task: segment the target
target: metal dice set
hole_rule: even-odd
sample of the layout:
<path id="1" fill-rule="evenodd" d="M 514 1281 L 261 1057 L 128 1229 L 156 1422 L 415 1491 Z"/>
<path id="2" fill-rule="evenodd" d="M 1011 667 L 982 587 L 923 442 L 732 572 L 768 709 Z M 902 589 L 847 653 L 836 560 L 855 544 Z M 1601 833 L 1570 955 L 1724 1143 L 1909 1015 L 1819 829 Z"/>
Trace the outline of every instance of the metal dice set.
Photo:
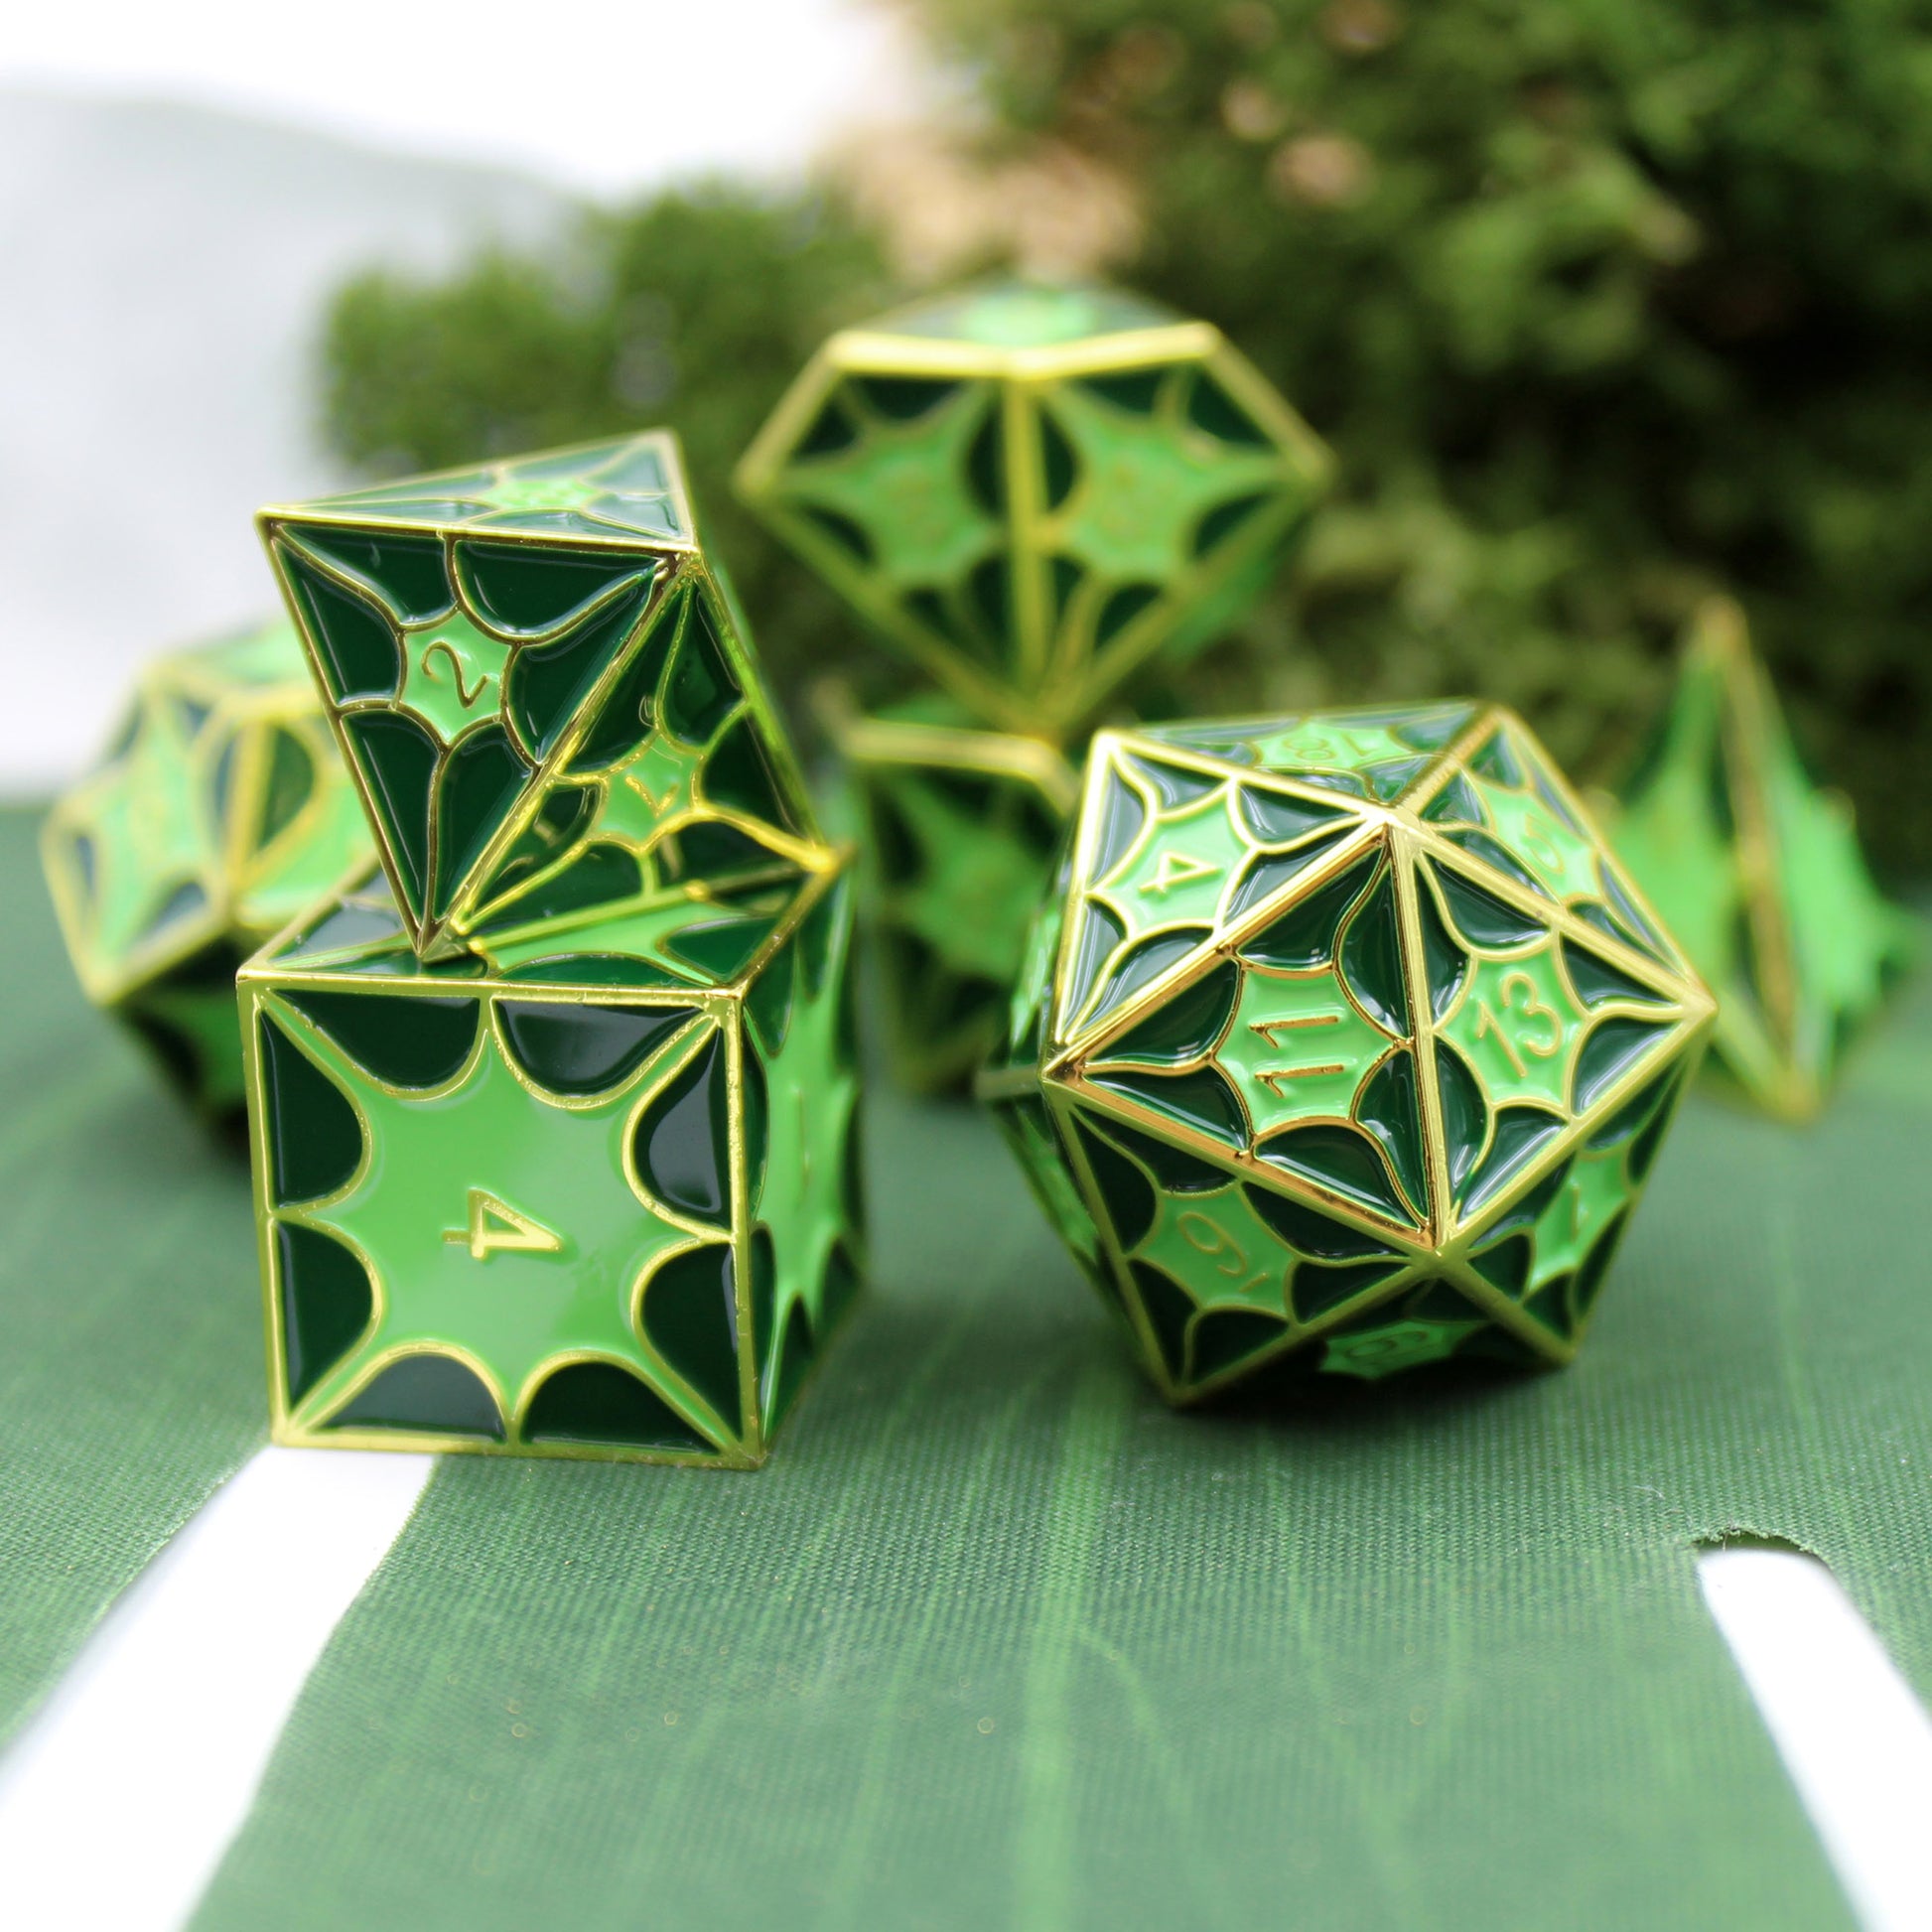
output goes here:
<path id="1" fill-rule="evenodd" d="M 291 621 L 155 665 L 112 752 L 49 816 L 45 858 L 75 968 L 205 1113 L 249 1124 L 278 1440 L 757 1466 L 861 1280 L 854 992 L 855 904 L 873 933 L 873 1017 L 897 1078 L 927 1092 L 977 1080 L 1048 1215 L 1170 1401 L 1319 1375 L 1370 1380 L 1452 1358 L 1555 1365 L 1571 1359 L 1706 1041 L 1735 1089 L 1787 1117 L 1821 1105 L 1840 1045 L 1908 951 L 1908 928 L 1871 889 L 1845 810 L 1804 778 L 1734 606 L 1714 599 L 1693 624 L 1675 699 L 1605 830 L 1512 713 L 1462 701 L 1223 722 L 1138 723 L 1126 692 L 1150 663 L 1171 672 L 1239 614 L 1311 513 L 1329 471 L 1323 447 L 1215 330 L 1108 291 L 998 284 L 931 302 L 830 340 L 742 461 L 739 491 L 927 687 L 870 714 L 836 691 L 820 707 L 843 765 L 861 865 L 826 839 L 664 432 L 408 481 L 260 514 Z"/>

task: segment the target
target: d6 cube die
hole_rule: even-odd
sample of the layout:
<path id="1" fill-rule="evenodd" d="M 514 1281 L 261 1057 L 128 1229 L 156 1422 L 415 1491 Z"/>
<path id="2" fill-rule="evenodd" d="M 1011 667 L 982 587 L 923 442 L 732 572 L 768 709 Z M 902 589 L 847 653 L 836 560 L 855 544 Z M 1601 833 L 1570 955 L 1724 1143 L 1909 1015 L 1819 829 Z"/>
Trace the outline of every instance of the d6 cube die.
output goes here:
<path id="1" fill-rule="evenodd" d="M 995 283 L 933 300 L 833 337 L 798 379 L 739 467 L 740 496 L 864 616 L 882 639 L 914 661 L 987 725 L 1058 739 L 1086 726 L 1124 679 L 1156 653 L 1181 654 L 1221 629 L 1257 590 L 1326 485 L 1327 450 L 1215 329 L 1113 290 Z"/>
<path id="2" fill-rule="evenodd" d="M 382 883 L 332 901 L 240 973 L 276 1440 L 308 1445 L 503 1451 L 756 1466 L 857 1284 L 860 1230 L 849 992 L 850 884 L 842 871 L 709 900 L 678 899 L 608 922 L 422 963 Z"/>
<path id="3" fill-rule="evenodd" d="M 277 620 L 227 639 L 160 657 L 143 672 L 123 729 L 98 768 L 58 798 L 42 829 L 43 861 L 70 956 L 87 996 L 122 1019 L 151 1048 L 167 1075 L 197 1109 L 221 1125 L 238 1124 L 243 1105 L 242 1058 L 233 1019 L 233 974 L 238 963 L 371 851 L 353 789 L 339 764 L 292 626 Z"/>
<path id="4" fill-rule="evenodd" d="M 456 951 L 471 937 L 644 905 L 681 882 L 764 879 L 826 860 L 795 762 L 764 692 L 726 586 L 703 552 L 670 434 L 655 432 L 263 511 L 259 520 L 416 950 L 425 958 Z"/>
<path id="5" fill-rule="evenodd" d="M 1371 1378 L 1460 1353 L 1559 1363 L 1572 1357 L 1713 1015 L 1713 1002 L 1526 728 L 1499 707 L 1443 705 L 1099 735 L 1090 758 L 1075 841 L 1024 966 L 1002 1062 L 981 1079 L 1049 1214 L 1123 1317 L 1157 1383 L 1173 1400 L 1189 1401 L 1277 1363 Z"/>
<path id="6" fill-rule="evenodd" d="M 997 1041 L 1030 923 L 1077 790 L 1077 774 L 1053 745 L 1033 737 L 975 730 L 951 701 L 928 697 L 868 716 L 828 706 L 831 737 L 841 757 L 863 843 L 861 918 L 871 933 L 877 960 L 876 1011 L 894 1075 L 907 1089 L 930 1092 L 955 1090 L 967 1083 Z"/>

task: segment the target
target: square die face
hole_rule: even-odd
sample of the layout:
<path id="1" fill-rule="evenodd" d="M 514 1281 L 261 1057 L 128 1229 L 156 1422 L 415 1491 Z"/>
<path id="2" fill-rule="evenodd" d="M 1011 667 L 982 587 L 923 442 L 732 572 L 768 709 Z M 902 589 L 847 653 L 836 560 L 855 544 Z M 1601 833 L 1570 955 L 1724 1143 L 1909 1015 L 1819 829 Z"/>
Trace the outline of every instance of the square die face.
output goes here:
<path id="1" fill-rule="evenodd" d="M 765 957 L 723 977 L 613 951 L 596 932 L 589 951 L 540 963 L 525 983 L 470 959 L 424 968 L 388 932 L 353 943 L 354 921 L 379 924 L 375 895 L 319 919 L 316 940 L 351 939 L 331 958 L 258 960 L 243 978 L 278 1435 L 284 1441 L 754 1463 L 827 1320 L 827 1278 L 853 1272 L 838 1166 L 814 1133 L 808 1151 L 769 1130 L 775 1089 L 787 1124 L 839 1100 L 826 1061 L 836 1042 L 810 1012 L 787 1017 L 792 1055 L 771 1066 L 748 1039 L 744 1008 L 809 921 L 815 888 L 795 893 L 778 918 L 745 915 L 739 925 L 765 934 Z M 667 923 L 721 928 L 717 907 L 677 907 Z M 631 968 L 632 985 L 595 983 L 615 965 Z"/>

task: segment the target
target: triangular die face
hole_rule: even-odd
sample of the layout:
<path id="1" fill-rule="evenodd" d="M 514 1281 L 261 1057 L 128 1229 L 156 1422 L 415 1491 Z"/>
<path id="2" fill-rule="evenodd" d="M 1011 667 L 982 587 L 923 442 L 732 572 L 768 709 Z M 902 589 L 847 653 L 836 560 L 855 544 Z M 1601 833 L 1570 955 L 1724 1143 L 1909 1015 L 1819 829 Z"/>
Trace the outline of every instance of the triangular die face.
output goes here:
<path id="1" fill-rule="evenodd" d="M 1670 711 L 1625 790 L 1615 835 L 1618 853 L 1720 999 L 1715 1050 L 1727 1071 L 1762 1105 L 1778 1113 L 1802 1117 L 1821 1104 L 1840 1040 L 1880 1002 L 1887 972 L 1911 950 L 1905 926 L 1872 887 L 1847 815 L 1812 785 L 1794 754 L 1769 682 L 1751 651 L 1740 612 L 1721 601 L 1702 613 L 1689 642 Z"/>
<path id="2" fill-rule="evenodd" d="M 1363 827 L 1346 801 L 1297 793 L 1229 767 L 1166 760 L 1134 738 L 1104 741 L 1090 770 L 1077 850 L 1076 879 L 1084 884 L 1071 904 L 1055 1009 L 1054 1037 L 1065 1042 L 1105 1033 L 1149 986 L 1305 880 L 1318 875 Z"/>
<path id="3" fill-rule="evenodd" d="M 1457 1226 L 1480 1219 L 1557 1157 L 1574 1133 L 1693 1041 L 1700 1021 L 1661 974 L 1634 971 L 1627 955 L 1615 955 L 1492 890 L 1495 876 L 1444 854 L 1418 859 L 1415 872 L 1425 987 L 1435 1038 L 1433 1075 L 1443 1124 L 1448 1185 Z"/>
<path id="4" fill-rule="evenodd" d="M 1077 1104 L 1060 1110 L 1076 1172 L 1137 1333 L 1160 1377 L 1177 1393 L 1188 1394 L 1250 1372 L 1272 1356 L 1304 1345 L 1396 1293 L 1412 1265 L 1411 1256 L 1372 1233 L 1335 1218 L 1236 1166 L 1204 1159 L 1117 1113 Z"/>
<path id="5" fill-rule="evenodd" d="M 635 645 L 588 706 L 537 815 L 499 861 L 458 927 L 495 940 L 548 923 L 602 921 L 674 893 L 747 884 L 820 865 L 826 854 L 791 748 L 775 719 L 730 607 L 707 576 L 685 575 L 649 617 Z"/>
<path id="6" fill-rule="evenodd" d="M 1418 818 L 1446 843 L 1526 892 L 1562 905 L 1612 941 L 1676 975 L 1685 970 L 1674 945 L 1632 887 L 1623 868 L 1534 738 L 1514 719 L 1497 716 L 1490 730 L 1447 770 L 1438 769 L 1417 809 Z"/>
<path id="7" fill-rule="evenodd" d="M 1432 1206 L 1415 1032 L 1403 959 L 1398 882 L 1383 838 L 1327 854 L 1303 881 L 1266 900 L 1215 947 L 1196 952 L 1162 996 L 1107 1019 L 1078 1044 L 1071 1078 L 1203 1158 L 1241 1163 L 1362 1224 L 1415 1233 L 1430 1224 Z"/>
<path id="8" fill-rule="evenodd" d="M 563 548 L 522 550 L 499 570 L 458 568 L 443 579 L 448 599 L 430 581 L 420 540 L 372 530 L 362 555 L 354 531 L 330 529 L 321 548 L 302 540 L 308 525 L 276 526 L 269 542 L 391 876 L 419 948 L 437 949 L 442 932 L 470 908 L 514 826 L 538 808 L 549 772 L 583 723 L 586 709 L 635 644 L 659 569 L 656 559 Z M 498 626 L 505 614 L 555 623 L 511 637 Z M 407 614 L 441 603 L 439 614 L 417 621 Z"/>
<path id="9" fill-rule="evenodd" d="M 441 472 L 315 500 L 283 514 L 378 529 L 489 532 L 626 546 L 687 544 L 695 539 L 674 439 L 660 431 L 454 471 Z"/>
<path id="10" fill-rule="evenodd" d="M 1155 728 L 1145 735 L 1152 740 L 1365 802 L 1393 805 L 1418 783 L 1475 715 L 1475 707 L 1462 704 L 1436 704 L 1297 715 L 1225 725 L 1197 724 Z"/>

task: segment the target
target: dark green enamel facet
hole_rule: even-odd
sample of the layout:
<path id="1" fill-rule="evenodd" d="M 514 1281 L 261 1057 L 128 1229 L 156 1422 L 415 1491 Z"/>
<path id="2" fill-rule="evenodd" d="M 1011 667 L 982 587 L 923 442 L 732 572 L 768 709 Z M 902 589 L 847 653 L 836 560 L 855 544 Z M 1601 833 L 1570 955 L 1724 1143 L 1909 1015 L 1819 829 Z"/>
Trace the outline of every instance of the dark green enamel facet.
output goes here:
<path id="1" fill-rule="evenodd" d="M 691 746 L 708 745 L 743 696 L 731 667 L 710 601 L 702 596 L 695 598 L 676 652 L 664 700 L 663 724 L 675 736 Z"/>
<path id="2" fill-rule="evenodd" d="M 539 761 L 548 756 L 629 639 L 649 592 L 651 580 L 646 574 L 554 641 L 525 645 L 513 655 L 504 679 L 504 709 L 523 747 Z"/>
<path id="3" fill-rule="evenodd" d="M 1405 1036 L 1409 1031 L 1408 999 L 1392 875 L 1385 871 L 1369 896 L 1350 920 L 1341 942 L 1338 963 L 1343 979 L 1361 1008 L 1388 1032 Z"/>
<path id="4" fill-rule="evenodd" d="M 520 1432 L 526 1442 L 621 1446 L 676 1451 L 710 1449 L 710 1442 L 631 1372 L 615 1363 L 579 1361 L 558 1369 L 539 1386 L 529 1403 Z"/>
<path id="5" fill-rule="evenodd" d="M 1173 994 L 1105 1050 L 1107 1059 L 1171 1064 L 1175 1065 L 1199 1058 L 1211 1050 L 1225 1030 L 1240 987 L 1239 969 L 1231 962 L 1225 962 L 1189 986 Z"/>
<path id="6" fill-rule="evenodd" d="M 516 1062 L 533 1081 L 550 1092 L 575 1096 L 595 1095 L 621 1083 L 677 1031 L 695 1017 L 695 1009 L 500 1000 L 496 1008 L 507 1045 Z"/>
<path id="7" fill-rule="evenodd" d="M 503 1440 L 503 1420 L 492 1395 L 478 1375 L 462 1362 L 441 1353 L 427 1352 L 404 1356 L 381 1371 L 328 1421 L 331 1429 L 383 1428 Z"/>
<path id="8" fill-rule="evenodd" d="M 366 1268 L 345 1244 L 323 1232 L 286 1221 L 276 1226 L 276 1263 L 282 1319 L 284 1368 L 289 1402 L 300 1402 L 329 1370 L 348 1352 L 367 1327 L 374 1306 Z"/>
<path id="9" fill-rule="evenodd" d="M 1341 920 L 1360 896 L 1380 861 L 1370 855 L 1294 903 L 1270 924 L 1242 944 L 1241 956 L 1262 965 L 1297 970 L 1311 969 L 1331 961 Z"/>
<path id="10" fill-rule="evenodd" d="M 740 1396 L 735 1277 L 730 1245 L 721 1243 L 690 1249 L 663 1263 L 645 1286 L 641 1320 L 647 1340 L 668 1365 L 732 1428 L 738 1427 Z"/>
<path id="11" fill-rule="evenodd" d="M 1412 1216 L 1395 1187 L 1376 1142 L 1360 1131 L 1344 1125 L 1319 1123 L 1290 1128 L 1256 1143 L 1255 1157 L 1288 1173 L 1326 1188 L 1359 1205 L 1403 1221 Z"/>
<path id="12" fill-rule="evenodd" d="M 728 1075 L 724 1036 L 716 1032 L 641 1113 L 632 1141 L 637 1169 L 646 1185 L 670 1207 L 714 1226 L 727 1226 L 731 1207 Z"/>
<path id="13" fill-rule="evenodd" d="M 573 621 L 627 580 L 644 580 L 632 586 L 632 597 L 640 600 L 653 566 L 640 567 L 635 552 L 571 551 L 542 545 L 461 539 L 455 546 L 456 576 L 466 601 L 483 622 L 501 633 L 535 637 Z"/>
<path id="14" fill-rule="evenodd" d="M 454 602 L 441 538 L 393 531 L 371 531 L 318 524 L 289 524 L 286 533 L 307 549 L 354 576 L 385 605 L 399 625 L 430 621 L 449 613 Z"/>
<path id="15" fill-rule="evenodd" d="M 347 1182 L 361 1159 L 364 1139 L 355 1111 L 342 1092 L 273 1021 L 264 1016 L 257 1029 L 263 1083 L 269 1119 L 269 1148 L 273 1193 L 276 1204 L 291 1204 L 331 1195 Z"/>
<path id="16" fill-rule="evenodd" d="M 433 806 L 437 852 L 434 911 L 444 911 L 523 798 L 532 773 L 500 723 L 492 722 L 469 734 L 450 750 L 436 778 Z"/>
<path id="17" fill-rule="evenodd" d="M 1489 1148 L 1459 1191 L 1459 1204 L 1470 1211 L 1480 1207 L 1520 1175 L 1545 1146 L 1555 1140 L 1564 1129 L 1561 1118 L 1543 1109 L 1529 1106 L 1505 1106 L 1494 1111 Z"/>
<path id="18" fill-rule="evenodd" d="M 317 654 L 330 699 L 339 704 L 365 699 L 392 698 L 400 686 L 404 662 L 396 633 L 379 607 L 348 591 L 292 548 L 280 546 L 278 551 Z"/>
<path id="19" fill-rule="evenodd" d="M 1146 1176 L 1083 1121 L 1075 1123 L 1080 1148 L 1105 1206 L 1118 1248 L 1125 1254 L 1139 1245 L 1153 1224 L 1156 1208 L 1156 1193 Z"/>
<path id="20" fill-rule="evenodd" d="M 289 1005 L 310 1019 L 360 1066 L 386 1084 L 416 1089 L 442 1085 L 459 1074 L 475 1045 L 481 1009 L 476 999 L 423 997 L 404 1000 L 310 988 L 291 988 L 282 995 Z"/>
<path id="21" fill-rule="evenodd" d="M 1187 1126 L 1233 1150 L 1244 1146 L 1248 1138 L 1248 1122 L 1239 1100 L 1219 1069 L 1210 1065 L 1187 1072 L 1162 1075 L 1110 1070 L 1094 1072 L 1093 1084 L 1134 1100 Z"/>
<path id="22" fill-rule="evenodd" d="M 1547 928 L 1538 920 L 1522 912 L 1449 866 L 1434 869 L 1450 918 L 1466 940 L 1480 948 L 1509 949 L 1541 937 Z"/>
<path id="23" fill-rule="evenodd" d="M 342 723 L 380 813 L 389 851 L 399 870 L 401 888 L 413 913 L 422 918 L 429 906 L 430 813 L 440 748 L 433 735 L 413 718 L 393 711 L 367 711 L 345 714 Z"/>

